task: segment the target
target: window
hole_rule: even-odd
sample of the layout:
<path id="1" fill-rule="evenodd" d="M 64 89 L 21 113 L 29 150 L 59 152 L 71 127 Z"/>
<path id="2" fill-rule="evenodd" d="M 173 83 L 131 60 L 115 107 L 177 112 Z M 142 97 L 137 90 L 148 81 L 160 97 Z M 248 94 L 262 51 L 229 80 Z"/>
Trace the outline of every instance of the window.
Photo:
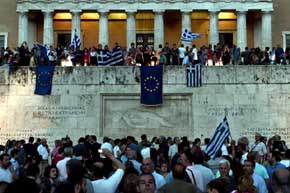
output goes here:
<path id="1" fill-rule="evenodd" d="M 283 48 L 286 49 L 287 45 L 290 45 L 290 31 L 284 31 L 282 32 L 283 42 Z"/>
<path id="2" fill-rule="evenodd" d="M 8 33 L 6 32 L 0 32 L 0 48 L 4 47 L 5 49 L 8 45 L 7 46 L 8 42 L 8 40 L 7 42 L 8 38 Z"/>

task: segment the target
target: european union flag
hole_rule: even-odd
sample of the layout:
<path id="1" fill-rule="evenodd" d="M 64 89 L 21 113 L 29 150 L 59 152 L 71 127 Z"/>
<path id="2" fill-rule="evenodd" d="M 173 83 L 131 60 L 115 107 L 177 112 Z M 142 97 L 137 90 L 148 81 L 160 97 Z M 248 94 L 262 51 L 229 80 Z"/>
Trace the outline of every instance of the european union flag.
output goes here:
<path id="1" fill-rule="evenodd" d="M 36 81 L 35 92 L 33 93 L 40 95 L 50 95 L 51 93 L 52 84 L 54 69 L 56 68 L 53 66 L 37 66 L 36 69 Z"/>
<path id="2" fill-rule="evenodd" d="M 163 70 L 162 65 L 158 65 L 160 66 L 141 66 L 141 104 L 150 106 L 161 105 L 163 101 L 162 94 L 162 89 L 163 83 L 162 85 L 163 80 L 162 78 Z"/>

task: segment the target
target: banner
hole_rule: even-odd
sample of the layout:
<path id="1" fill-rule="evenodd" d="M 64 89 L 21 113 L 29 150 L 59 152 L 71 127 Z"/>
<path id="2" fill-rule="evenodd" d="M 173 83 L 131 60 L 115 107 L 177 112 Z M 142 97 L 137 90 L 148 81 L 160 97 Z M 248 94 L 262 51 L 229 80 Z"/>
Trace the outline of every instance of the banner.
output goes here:
<path id="1" fill-rule="evenodd" d="M 163 76 L 163 70 L 162 65 L 158 65 L 160 66 L 141 66 L 140 71 L 141 69 L 141 104 L 150 106 L 161 105 L 163 101 Z"/>
<path id="2" fill-rule="evenodd" d="M 49 95 L 51 94 L 53 75 L 55 67 L 53 66 L 37 66 L 36 69 L 36 82 L 35 91 L 34 93 L 38 95 Z"/>

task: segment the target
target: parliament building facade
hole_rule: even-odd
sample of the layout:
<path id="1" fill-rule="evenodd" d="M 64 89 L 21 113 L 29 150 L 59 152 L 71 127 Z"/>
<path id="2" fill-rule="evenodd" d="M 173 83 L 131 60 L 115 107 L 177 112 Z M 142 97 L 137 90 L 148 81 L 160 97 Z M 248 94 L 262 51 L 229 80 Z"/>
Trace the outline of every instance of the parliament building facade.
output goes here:
<path id="1" fill-rule="evenodd" d="M 100 43 L 104 45 L 108 44 L 111 49 L 116 41 L 123 47 L 129 47 L 133 41 L 138 45 L 149 45 L 155 48 L 167 42 L 171 45 L 174 43 L 181 44 L 180 37 L 185 28 L 202 35 L 200 39 L 193 40 L 197 47 L 204 45 L 221 43 L 230 45 L 234 44 L 241 48 L 250 47 L 259 47 L 263 50 L 266 46 L 273 47 L 280 45 L 285 48 L 290 42 L 289 8 L 290 0 L 1 0 L 0 13 L 0 47 L 16 47 L 26 40 L 30 46 L 36 42 L 57 46 L 58 44 L 69 45 L 75 33 L 81 38 L 82 48 L 96 46 Z"/>

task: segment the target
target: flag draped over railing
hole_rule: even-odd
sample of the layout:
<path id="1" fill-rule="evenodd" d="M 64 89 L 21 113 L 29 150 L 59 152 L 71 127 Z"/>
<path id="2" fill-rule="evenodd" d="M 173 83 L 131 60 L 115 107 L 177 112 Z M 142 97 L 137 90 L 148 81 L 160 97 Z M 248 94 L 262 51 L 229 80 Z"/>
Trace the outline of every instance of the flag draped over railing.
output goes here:
<path id="1" fill-rule="evenodd" d="M 187 29 L 186 28 L 182 34 L 181 39 L 181 40 L 187 42 L 191 42 L 195 39 L 197 38 L 201 38 L 201 34 L 191 32 Z"/>
<path id="2" fill-rule="evenodd" d="M 103 66 L 113 66 L 122 65 L 124 64 L 124 60 L 122 51 L 119 47 L 119 49 L 113 49 L 112 54 L 110 51 L 104 50 L 100 50 L 97 52 L 98 58 L 98 65 Z"/>
<path id="3" fill-rule="evenodd" d="M 81 40 L 77 33 L 77 29 L 75 29 L 74 36 L 71 44 L 74 48 L 75 50 L 81 46 Z"/>
<path id="4" fill-rule="evenodd" d="M 212 158 L 215 158 L 218 152 L 221 148 L 225 141 L 230 135 L 230 131 L 228 122 L 226 116 L 221 123 L 220 123 L 215 132 L 213 136 L 210 140 L 210 141 L 205 150 L 205 153 Z"/>
<path id="5" fill-rule="evenodd" d="M 53 75 L 55 67 L 53 66 L 37 66 L 36 69 L 36 79 L 35 92 L 33 93 L 40 95 L 49 95 L 51 94 Z"/>
<path id="6" fill-rule="evenodd" d="M 162 93 L 163 88 L 162 90 L 163 84 L 162 86 L 163 78 L 163 70 L 162 65 L 158 65 L 160 66 L 141 66 L 140 70 L 141 72 L 141 104 L 149 106 L 152 106 L 161 105 L 163 101 Z"/>
<path id="7" fill-rule="evenodd" d="M 187 87 L 201 87 L 202 85 L 202 66 L 201 64 L 197 64 L 195 65 L 189 65 L 186 69 L 186 75 Z"/>

